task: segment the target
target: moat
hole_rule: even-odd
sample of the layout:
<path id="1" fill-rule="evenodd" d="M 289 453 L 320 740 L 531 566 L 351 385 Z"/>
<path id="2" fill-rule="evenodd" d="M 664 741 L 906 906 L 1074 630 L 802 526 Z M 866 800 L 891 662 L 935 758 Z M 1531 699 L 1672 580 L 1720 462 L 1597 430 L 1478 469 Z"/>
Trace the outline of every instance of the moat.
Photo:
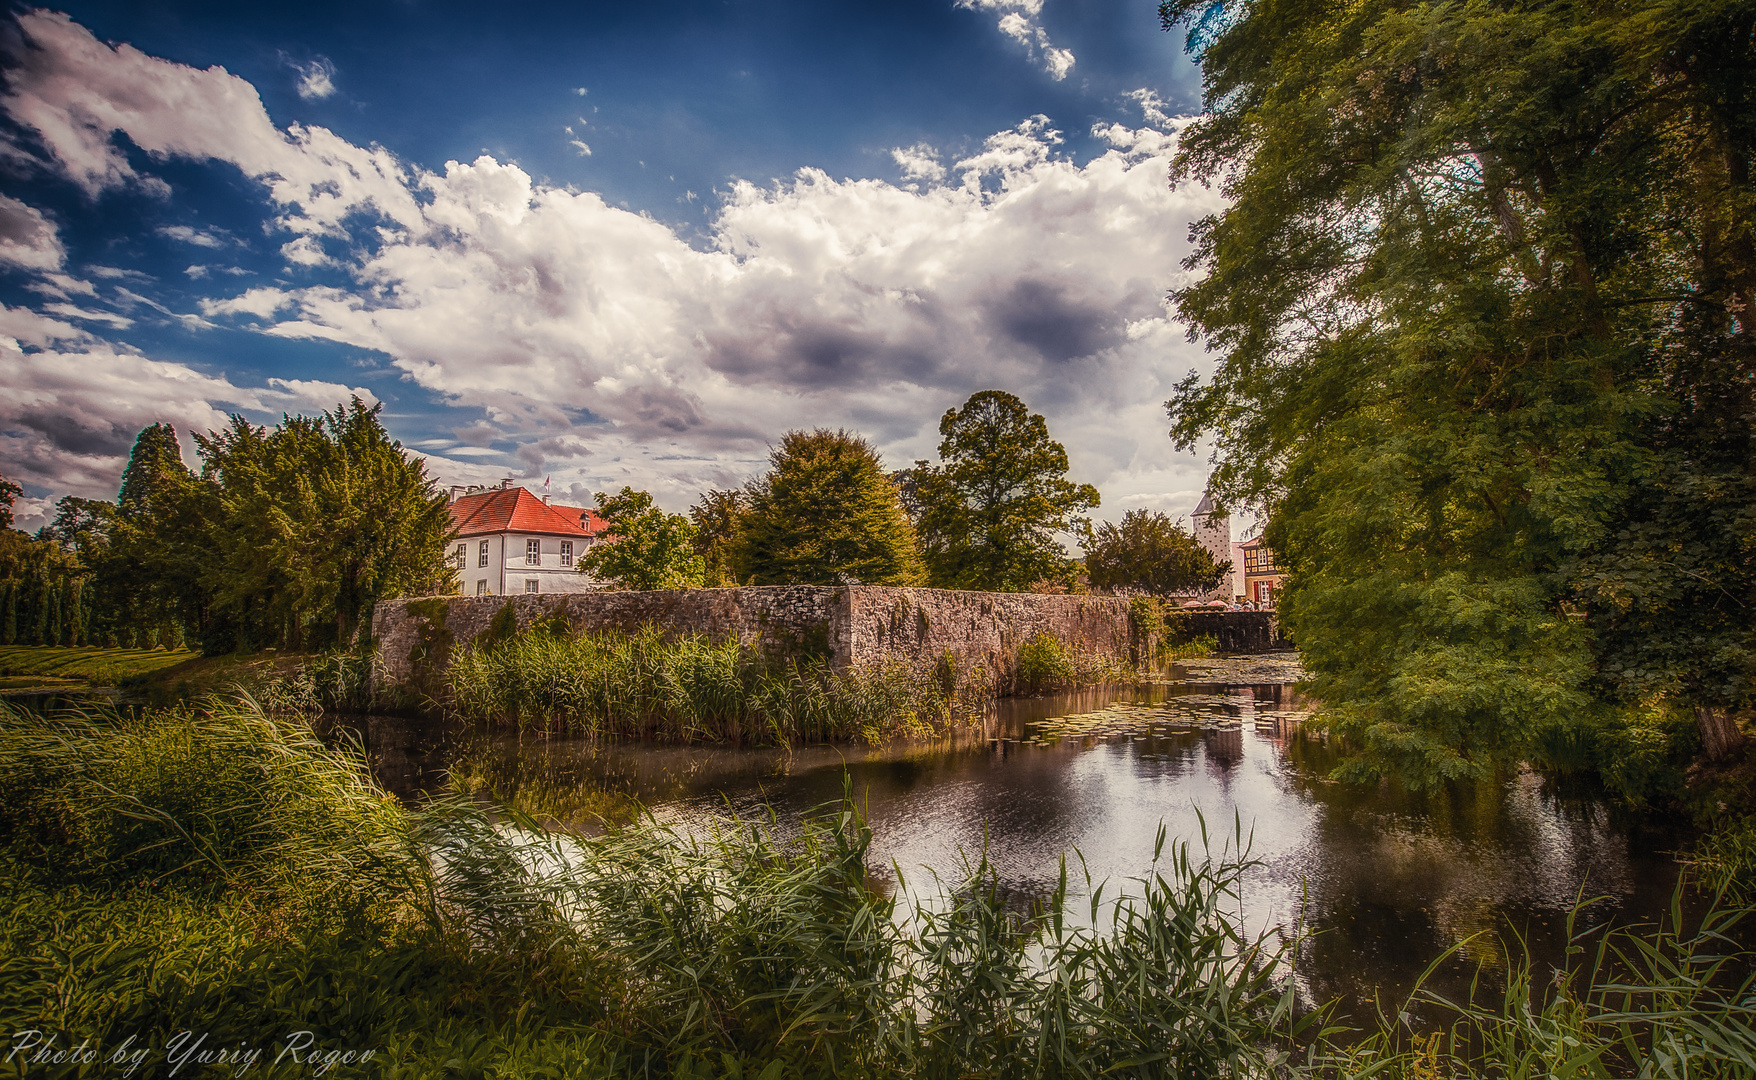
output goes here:
<path id="1" fill-rule="evenodd" d="M 840 798 L 846 775 L 874 833 L 870 866 L 894 887 L 897 867 L 911 891 L 933 890 L 935 876 L 950 884 L 983 849 L 1001 882 L 1023 907 L 1053 891 L 1065 853 L 1073 882 L 1083 883 L 1079 859 L 1110 896 L 1149 868 L 1159 827 L 1200 847 L 1204 826 L 1216 853 L 1240 829 L 1259 867 L 1250 875 L 1243 915 L 1256 926 L 1303 924 L 1316 933 L 1302 952 L 1300 977 L 1312 999 L 1344 998 L 1356 1011 L 1375 991 L 1389 1007 L 1436 955 L 1468 941 L 1431 987 L 1460 996 L 1479 965 L 1498 969 L 1500 940 L 1521 935 L 1541 963 L 1561 962 L 1568 909 L 1596 897 L 1584 921 L 1655 921 L 1668 909 L 1690 834 L 1617 813 L 1589 795 L 1560 795 L 1530 772 L 1423 794 L 1341 785 L 1326 778 L 1337 758 L 1326 740 L 1301 724 L 1311 705 L 1295 693 L 1296 657 L 1276 655 L 1190 662 L 1161 682 L 999 702 L 985 724 L 952 737 L 879 746 L 811 746 L 788 751 L 603 742 L 379 717 L 358 723 L 381 783 L 408 800 L 449 786 L 451 773 L 532 813 L 579 826 L 646 807 L 659 819 L 698 828 L 729 817 L 774 816 L 782 829 L 804 812 Z"/>

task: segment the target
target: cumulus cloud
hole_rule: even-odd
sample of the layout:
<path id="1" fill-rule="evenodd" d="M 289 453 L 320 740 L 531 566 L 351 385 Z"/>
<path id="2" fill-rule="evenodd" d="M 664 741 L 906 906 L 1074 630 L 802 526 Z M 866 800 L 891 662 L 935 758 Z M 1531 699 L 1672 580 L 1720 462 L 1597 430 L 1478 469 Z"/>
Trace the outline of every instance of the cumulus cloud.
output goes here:
<path id="1" fill-rule="evenodd" d="M 1110 149 L 1083 163 L 1069 159 L 1050 120 L 1032 116 L 949 164 L 924 144 L 891 151 L 909 186 L 802 169 L 781 183 L 731 185 L 697 247 L 658 220 L 608 204 L 600 195 L 539 183 L 519 167 L 486 155 L 430 173 L 317 128 L 275 129 L 251 86 L 218 68 L 200 71 L 101 43 L 63 17 L 37 14 L 19 20 L 38 49 L 0 104 L 38 131 L 61 171 L 89 189 L 142 182 L 112 139 L 117 131 L 155 155 L 227 160 L 263 184 L 290 261 L 329 259 L 351 284 L 253 289 L 200 302 L 206 319 L 249 319 L 271 336 L 333 341 L 382 354 L 407 378 L 446 402 L 483 416 L 434 467 L 475 480 L 498 464 L 539 476 L 551 462 L 577 463 L 599 490 L 631 483 L 682 506 L 701 488 L 739 482 L 761 467 L 769 443 L 790 426 L 849 425 L 870 434 L 896 465 L 933 453 L 937 417 L 976 389 L 1007 388 L 1047 415 L 1080 477 L 1119 497 L 1199 488 L 1200 464 L 1170 451 L 1161 404 L 1178 378 L 1205 361 L 1167 316 L 1162 296 L 1182 280 L 1188 222 L 1218 207 L 1213 192 L 1166 183 L 1178 123 L 1153 102 L 1137 99 L 1148 125 L 1109 124 L 1098 131 Z M 215 379 L 182 387 L 196 401 L 278 410 L 300 392 L 313 407 L 333 407 L 340 384 L 299 391 L 291 379 L 247 392 Z M 971 6 L 1034 19 L 1041 6 L 979 2 Z M 118 409 L 120 427 L 138 431 L 139 408 Z M 138 375 L 144 359 L 118 361 Z"/>
<path id="2" fill-rule="evenodd" d="M 1024 45 L 1033 59 L 1042 64 L 1045 71 L 1056 81 L 1063 80 L 1077 61 L 1071 50 L 1055 46 L 1040 21 L 1043 0 L 957 0 L 956 6 L 964 9 L 1000 14 L 996 27 L 1003 33 Z"/>
<path id="3" fill-rule="evenodd" d="M 0 194 L 0 263 L 6 263 L 29 270 L 48 271 L 60 269 L 65 259 L 65 250 L 60 242 L 57 228 L 37 209 L 10 197 Z"/>
<path id="4" fill-rule="evenodd" d="M 161 179 L 140 176 L 112 137 L 120 131 L 151 156 L 228 161 L 267 186 L 270 198 L 282 211 L 277 224 L 294 232 L 340 234 L 340 223 L 351 214 L 369 209 L 394 222 L 417 222 L 420 216 L 402 166 L 383 148 L 355 146 L 321 127 L 290 126 L 284 133 L 273 125 L 253 85 L 217 66 L 201 70 L 146 55 L 128 44 L 108 46 L 64 14 L 36 10 L 16 17 L 23 44 L 4 57 L 9 75 L 0 104 L 15 120 L 34 129 L 61 171 L 89 195 L 130 184 L 157 191 L 168 190 Z M 14 146 L 13 155 L 28 155 L 28 149 Z"/>
<path id="5" fill-rule="evenodd" d="M 939 151 L 924 143 L 905 148 L 893 148 L 889 153 L 899 167 L 904 179 L 915 181 L 938 181 L 945 177 L 945 167 L 939 163 Z"/>

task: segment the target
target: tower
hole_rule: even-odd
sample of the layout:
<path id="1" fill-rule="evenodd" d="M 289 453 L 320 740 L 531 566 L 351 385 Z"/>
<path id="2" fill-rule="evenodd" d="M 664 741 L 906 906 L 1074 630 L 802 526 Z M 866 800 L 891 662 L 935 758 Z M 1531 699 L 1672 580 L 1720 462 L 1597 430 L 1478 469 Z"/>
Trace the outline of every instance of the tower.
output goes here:
<path id="1" fill-rule="evenodd" d="M 1222 510 L 1217 510 L 1210 494 L 1204 491 L 1202 498 L 1191 515 L 1192 532 L 1197 543 L 1212 556 L 1216 563 L 1223 564 L 1232 561 L 1230 517 Z M 1230 599 L 1232 594 L 1231 575 L 1228 575 L 1215 590 L 1203 596 L 1209 599 Z"/>

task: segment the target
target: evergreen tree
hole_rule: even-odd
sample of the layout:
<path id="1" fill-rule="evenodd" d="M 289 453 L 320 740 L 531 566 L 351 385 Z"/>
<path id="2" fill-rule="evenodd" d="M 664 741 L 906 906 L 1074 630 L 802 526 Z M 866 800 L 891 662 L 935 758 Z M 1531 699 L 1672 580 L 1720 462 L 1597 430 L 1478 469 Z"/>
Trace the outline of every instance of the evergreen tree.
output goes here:
<path id="1" fill-rule="evenodd" d="M 1054 535 L 1060 531 L 1085 537 L 1091 525 L 1080 513 L 1099 505 L 1098 491 L 1090 484 L 1075 484 L 1067 479 L 1069 464 L 1063 445 L 1051 440 L 1042 414 L 1031 414 L 1020 399 L 1004 391 L 990 390 L 971 395 L 962 408 L 949 410 L 940 422 L 939 466 L 917 461 L 908 485 L 919 508 L 916 524 L 932 585 L 940 587 L 1020 592 L 1041 581 L 1070 581 L 1078 569 Z"/>
<path id="2" fill-rule="evenodd" d="M 747 489 L 747 513 L 737 552 L 737 577 L 759 585 L 857 583 L 876 585 L 917 585 L 924 577 L 912 527 L 901 505 L 897 489 L 882 467 L 877 451 L 862 437 L 841 429 L 788 432 L 770 456 L 771 470 Z"/>
<path id="3" fill-rule="evenodd" d="M 13 508 L 15 498 L 22 494 L 22 487 L 0 473 L 0 530 L 6 530 L 11 528 L 14 519 Z"/>
<path id="4" fill-rule="evenodd" d="M 1363 750 L 1346 774 L 1423 781 L 1484 774 L 1557 740 L 1580 740 L 1621 706 L 1644 702 L 1698 709 L 1706 742 L 1736 742 L 1727 714 L 1756 703 L 1756 435 L 1756 187 L 1750 170 L 1756 143 L 1756 10 L 1747 3 L 1550 4 L 1508 0 L 1463 5 L 1380 0 L 1351 5 L 1226 5 L 1166 0 L 1163 21 L 1189 23 L 1210 111 L 1183 134 L 1175 175 L 1224 183 L 1230 205 L 1195 229 L 1197 281 L 1174 295 L 1181 315 L 1224 356 L 1210 382 L 1189 377 L 1169 404 L 1177 445 L 1216 444 L 1215 492 L 1268 515 L 1267 540 L 1292 575 L 1278 605 L 1333 724 Z"/>

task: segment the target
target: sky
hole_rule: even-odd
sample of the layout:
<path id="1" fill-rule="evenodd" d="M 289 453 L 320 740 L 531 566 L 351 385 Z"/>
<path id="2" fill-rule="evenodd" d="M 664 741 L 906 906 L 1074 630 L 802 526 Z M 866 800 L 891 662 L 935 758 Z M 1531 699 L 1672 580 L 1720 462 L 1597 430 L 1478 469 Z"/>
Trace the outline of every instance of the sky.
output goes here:
<path id="1" fill-rule="evenodd" d="M 1173 450 L 1163 405 L 1175 383 L 1212 362 L 1173 317 L 1165 294 L 1187 282 L 1188 225 L 1222 206 L 1215 191 L 1168 182 L 1177 135 L 1200 106 L 1198 73 L 1149 0 L 930 0 L 864 4 L 796 0 L 626 4 L 160 3 L 134 1 L 15 9 L 0 28 L 0 473 L 24 485 L 14 526 L 34 531 L 64 495 L 113 499 L 134 436 L 152 422 L 172 422 L 196 468 L 195 432 L 334 408 L 352 396 L 383 404 L 382 421 L 443 485 L 516 481 L 578 504 L 627 484 L 681 512 L 703 491 L 751 480 L 787 429 L 839 426 L 868 436 L 892 469 L 936 456 L 939 417 L 984 388 L 1017 393 L 1068 449 L 1072 479 L 1099 487 L 1102 519 L 1140 508 L 1188 514 L 1205 481 L 1204 455 Z"/>

